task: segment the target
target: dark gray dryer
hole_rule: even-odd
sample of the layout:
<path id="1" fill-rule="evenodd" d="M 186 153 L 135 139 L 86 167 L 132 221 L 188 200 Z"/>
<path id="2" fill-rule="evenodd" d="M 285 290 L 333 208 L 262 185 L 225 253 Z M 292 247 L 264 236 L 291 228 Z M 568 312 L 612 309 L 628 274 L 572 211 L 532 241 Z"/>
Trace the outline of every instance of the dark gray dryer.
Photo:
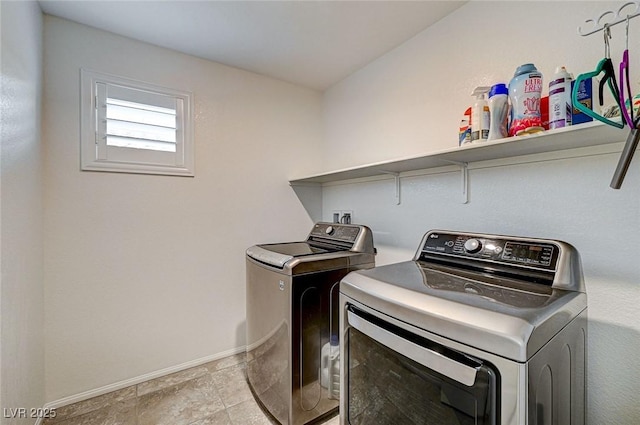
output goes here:
<path id="1" fill-rule="evenodd" d="M 339 326 L 339 282 L 349 272 L 373 267 L 375 259 L 372 232 L 367 226 L 327 223 L 316 223 L 305 241 L 251 246 L 246 253 L 247 289 L 247 377 L 255 398 L 279 423 L 296 425 L 309 423 L 334 414 L 339 407 L 339 379 L 328 382 L 326 351 L 333 336 L 333 345 L 338 342 Z"/>

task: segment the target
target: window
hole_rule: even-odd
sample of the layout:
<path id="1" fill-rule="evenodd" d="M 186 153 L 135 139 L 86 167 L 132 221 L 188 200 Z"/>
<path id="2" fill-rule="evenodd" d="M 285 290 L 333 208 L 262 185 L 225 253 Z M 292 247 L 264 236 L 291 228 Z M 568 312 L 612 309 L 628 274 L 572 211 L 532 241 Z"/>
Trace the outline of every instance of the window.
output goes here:
<path id="1" fill-rule="evenodd" d="M 160 87 L 119 77 L 81 69 L 81 170 L 194 176 L 194 152 L 192 136 L 192 97 L 190 93 Z"/>

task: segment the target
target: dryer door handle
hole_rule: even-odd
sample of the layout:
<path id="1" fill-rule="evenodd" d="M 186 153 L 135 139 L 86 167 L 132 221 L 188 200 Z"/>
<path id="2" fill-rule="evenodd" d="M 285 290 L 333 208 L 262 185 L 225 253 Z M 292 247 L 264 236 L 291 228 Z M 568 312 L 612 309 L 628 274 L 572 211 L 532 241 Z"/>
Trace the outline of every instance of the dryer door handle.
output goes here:
<path id="1" fill-rule="evenodd" d="M 473 367 L 463 364 L 442 354 L 405 339 L 371 322 L 351 311 L 347 311 L 349 325 L 378 342 L 426 367 L 431 369 L 460 383 L 470 387 L 474 385 L 477 373 L 477 369 Z"/>

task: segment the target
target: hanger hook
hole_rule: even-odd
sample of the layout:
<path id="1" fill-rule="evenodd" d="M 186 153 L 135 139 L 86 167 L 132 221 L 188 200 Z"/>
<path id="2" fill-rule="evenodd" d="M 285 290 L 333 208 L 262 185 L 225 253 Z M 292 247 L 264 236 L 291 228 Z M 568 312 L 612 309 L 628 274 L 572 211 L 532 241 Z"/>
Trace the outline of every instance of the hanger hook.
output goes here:
<path id="1" fill-rule="evenodd" d="M 609 39 L 611 39 L 611 33 L 609 24 L 604 24 L 603 31 L 604 36 L 605 52 L 605 58 L 610 58 L 610 50 Z"/>
<path id="2" fill-rule="evenodd" d="M 625 45 L 626 50 L 628 50 L 629 40 L 629 27 L 630 15 L 627 15 L 626 20 L 626 33 L 625 31 L 626 36 Z"/>

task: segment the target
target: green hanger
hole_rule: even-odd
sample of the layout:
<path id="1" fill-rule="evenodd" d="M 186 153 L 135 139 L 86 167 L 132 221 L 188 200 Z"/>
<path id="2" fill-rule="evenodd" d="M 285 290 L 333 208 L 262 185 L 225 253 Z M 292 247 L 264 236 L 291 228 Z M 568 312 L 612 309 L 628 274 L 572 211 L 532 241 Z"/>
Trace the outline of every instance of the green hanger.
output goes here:
<path id="1" fill-rule="evenodd" d="M 581 74 L 576 78 L 572 92 L 572 98 L 573 106 L 582 112 L 591 117 L 609 125 L 619 128 L 624 128 L 625 124 L 622 114 L 620 114 L 620 122 L 616 122 L 609 119 L 584 106 L 578 99 L 578 93 L 581 83 L 585 80 L 596 76 L 603 72 L 605 77 L 600 81 L 599 92 L 599 105 L 603 106 L 603 92 L 604 84 L 607 83 L 611 92 L 619 106 L 619 93 L 615 77 L 615 72 L 610 58 L 604 58 L 599 63 L 595 71 Z"/>
<path id="2" fill-rule="evenodd" d="M 603 29 L 605 49 L 605 57 L 597 65 L 596 70 L 578 75 L 575 81 L 571 96 L 573 105 L 578 110 L 591 117 L 609 125 L 622 129 L 625 125 L 624 117 L 621 109 L 625 106 L 620 104 L 620 94 L 616 80 L 614 67 L 610 57 L 609 41 L 611 35 L 609 26 L 606 23 Z M 612 94 L 621 111 L 620 114 L 620 122 L 612 121 L 588 108 L 578 101 L 578 93 L 581 83 L 585 80 L 595 77 L 601 73 L 604 73 L 604 77 L 601 80 L 599 86 L 599 105 L 603 106 L 603 98 L 604 84 L 607 83 Z"/>

